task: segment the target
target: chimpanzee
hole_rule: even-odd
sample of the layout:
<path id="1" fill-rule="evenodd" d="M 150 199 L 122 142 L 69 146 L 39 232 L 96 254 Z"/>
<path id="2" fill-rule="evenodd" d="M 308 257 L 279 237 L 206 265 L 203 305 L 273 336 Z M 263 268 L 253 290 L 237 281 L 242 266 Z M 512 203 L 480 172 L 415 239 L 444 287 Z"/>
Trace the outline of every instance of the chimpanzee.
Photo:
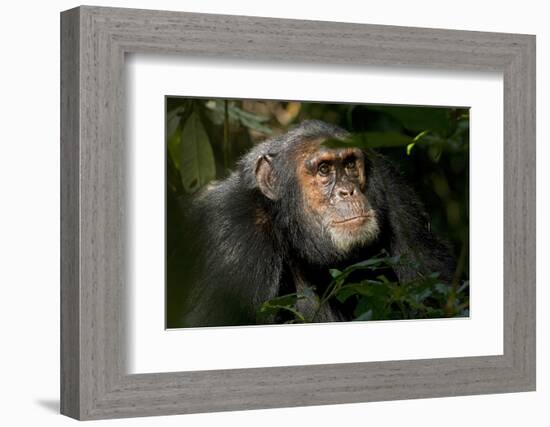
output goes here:
<path id="1" fill-rule="evenodd" d="M 271 138 L 255 146 L 239 161 L 234 172 L 225 180 L 209 184 L 194 196 L 188 210 L 185 242 L 189 251 L 185 256 L 192 261 L 186 273 L 182 320 L 184 326 L 211 326 L 258 324 L 258 310 L 262 303 L 279 295 L 298 292 L 306 286 L 321 289 L 330 281 L 329 269 L 366 259 L 384 250 L 391 255 L 405 254 L 415 260 L 416 268 L 406 264 L 393 268 L 396 278 L 401 281 L 410 280 L 420 272 L 439 272 L 441 280 L 450 284 L 453 268 L 453 260 L 448 244 L 431 232 L 427 215 L 417 197 L 388 160 L 372 150 L 362 150 L 350 144 L 341 148 L 330 148 L 322 143 L 328 140 L 348 141 L 351 135 L 339 127 L 316 120 L 307 120 L 283 135 Z M 326 305 L 314 319 L 321 322 L 351 319 L 351 314 L 342 306 Z M 300 310 L 306 311 L 312 307 L 300 306 Z"/>

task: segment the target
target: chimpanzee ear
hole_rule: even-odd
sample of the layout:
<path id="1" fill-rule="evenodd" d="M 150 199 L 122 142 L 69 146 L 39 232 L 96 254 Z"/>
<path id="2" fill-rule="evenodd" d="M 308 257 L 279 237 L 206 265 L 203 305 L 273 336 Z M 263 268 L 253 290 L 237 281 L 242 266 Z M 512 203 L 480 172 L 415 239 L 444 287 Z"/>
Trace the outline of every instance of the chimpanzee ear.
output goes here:
<path id="1" fill-rule="evenodd" d="M 260 191 L 268 198 L 272 200 L 278 200 L 278 193 L 276 190 L 276 179 L 273 172 L 272 157 L 268 155 L 262 155 L 258 160 L 256 166 L 255 172 L 256 178 Z"/>

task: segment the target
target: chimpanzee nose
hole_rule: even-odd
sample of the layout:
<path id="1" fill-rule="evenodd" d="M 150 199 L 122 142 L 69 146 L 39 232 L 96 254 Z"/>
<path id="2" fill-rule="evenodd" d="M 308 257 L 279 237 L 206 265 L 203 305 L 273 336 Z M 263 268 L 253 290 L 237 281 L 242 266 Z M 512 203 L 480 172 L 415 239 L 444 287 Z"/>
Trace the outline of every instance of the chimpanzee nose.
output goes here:
<path id="1" fill-rule="evenodd" d="M 341 187 L 338 191 L 338 195 L 343 198 L 353 196 L 355 190 L 353 186 L 348 186 L 350 187 L 345 186 L 347 187 Z"/>

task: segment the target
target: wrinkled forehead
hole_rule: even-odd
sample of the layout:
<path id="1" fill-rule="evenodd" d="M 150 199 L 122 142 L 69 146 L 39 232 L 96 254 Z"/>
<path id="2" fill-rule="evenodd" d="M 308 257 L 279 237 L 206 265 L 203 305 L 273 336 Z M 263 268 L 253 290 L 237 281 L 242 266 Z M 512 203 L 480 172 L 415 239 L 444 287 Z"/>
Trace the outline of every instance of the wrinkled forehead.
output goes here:
<path id="1" fill-rule="evenodd" d="M 359 148 L 353 146 L 334 148 L 328 147 L 322 144 L 329 138 L 317 138 L 315 139 L 303 140 L 294 145 L 292 148 L 297 159 L 306 160 L 310 160 L 318 157 L 323 158 L 344 159 L 352 155 L 360 157 L 362 153 Z"/>

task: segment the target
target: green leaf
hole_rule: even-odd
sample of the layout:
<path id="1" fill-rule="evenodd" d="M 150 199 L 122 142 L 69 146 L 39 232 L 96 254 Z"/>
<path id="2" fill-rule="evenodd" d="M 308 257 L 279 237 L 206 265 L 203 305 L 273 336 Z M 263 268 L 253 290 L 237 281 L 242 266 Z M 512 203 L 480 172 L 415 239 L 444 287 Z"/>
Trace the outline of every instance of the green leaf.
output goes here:
<path id="1" fill-rule="evenodd" d="M 450 292 L 452 288 L 449 285 L 441 283 L 438 283 L 434 285 L 434 289 L 438 292 L 443 295 L 448 295 Z"/>
<path id="2" fill-rule="evenodd" d="M 369 318 L 363 320 L 385 320 L 390 318 L 390 314 L 387 302 L 380 298 L 362 297 L 359 302 L 354 311 L 355 320 L 363 318 L 363 315 L 367 316 L 367 314 L 370 310 Z"/>
<path id="3" fill-rule="evenodd" d="M 365 142 L 365 148 L 378 148 L 395 147 L 406 146 L 410 145 L 413 141 L 411 137 L 405 135 L 397 132 L 365 132 L 363 135 Z"/>
<path id="4" fill-rule="evenodd" d="M 394 147 L 407 146 L 414 142 L 413 138 L 395 131 L 387 132 L 373 132 L 354 133 L 351 137 L 345 140 L 331 139 L 324 141 L 322 145 L 331 148 L 343 148 L 353 146 L 361 149 Z"/>
<path id="5" fill-rule="evenodd" d="M 269 306 L 280 306 L 278 307 L 285 306 L 294 306 L 299 298 L 298 294 L 294 293 L 293 294 L 289 294 L 274 298 L 265 302 L 264 306 L 268 307 Z"/>
<path id="6" fill-rule="evenodd" d="M 372 320 L 373 316 L 373 311 L 374 310 L 370 309 L 369 310 L 365 312 L 353 320 L 358 321 L 367 321 Z"/>
<path id="7" fill-rule="evenodd" d="M 362 270 L 366 269 L 369 270 L 375 270 L 379 269 L 390 268 L 397 265 L 402 261 L 400 255 L 392 257 L 374 257 L 357 263 L 350 266 L 345 269 L 343 273 L 344 277 L 348 275 L 352 272 L 358 270 Z"/>
<path id="8" fill-rule="evenodd" d="M 388 298 L 391 293 L 391 289 L 382 282 L 374 280 L 365 280 L 359 283 L 346 284 L 337 292 L 336 297 L 340 302 L 344 302 L 352 296 L 355 295 L 359 295 L 369 297 L 373 297 Z"/>
<path id="9" fill-rule="evenodd" d="M 208 136 L 198 114 L 194 111 L 186 121 L 181 132 L 180 155 L 180 172 L 184 189 L 187 193 L 193 193 L 215 178 L 216 173 L 215 162 L 213 153 Z"/>
<path id="10" fill-rule="evenodd" d="M 229 120 L 234 123 L 239 123 L 248 128 L 263 133 L 270 136 L 274 131 L 269 127 L 263 123 L 270 121 L 270 118 L 253 114 L 238 107 L 231 102 L 228 109 Z M 213 122 L 219 125 L 223 124 L 225 116 L 224 107 L 224 103 L 217 100 L 210 100 L 205 105 L 207 109 L 211 114 L 210 115 Z"/>
<path id="11" fill-rule="evenodd" d="M 186 117 L 187 110 L 184 105 L 178 105 L 173 107 L 166 112 L 166 133 L 169 138 L 177 129 L 180 125 L 181 119 Z"/>
<path id="12" fill-rule="evenodd" d="M 260 116 L 246 111 L 238 107 L 233 105 L 229 109 L 231 113 L 240 118 L 242 118 L 260 123 L 263 123 L 269 121 L 269 117 Z"/>
<path id="13" fill-rule="evenodd" d="M 376 106 L 371 106 L 370 109 L 388 114 L 398 120 L 408 130 L 416 132 L 420 132 L 430 130 L 437 132 L 446 136 L 450 128 L 451 122 L 449 115 L 449 109 L 441 107 L 420 107 L 414 108 L 410 107 Z"/>
<path id="14" fill-rule="evenodd" d="M 251 113 L 245 111 L 235 106 L 230 106 L 229 111 L 229 116 L 240 121 L 242 125 L 243 125 L 250 129 L 269 135 L 273 133 L 271 128 L 262 123 L 270 119 L 265 117 L 255 115 Z"/>
<path id="15" fill-rule="evenodd" d="M 293 314 L 296 320 L 303 323 L 306 322 L 304 315 L 298 311 L 295 307 L 296 302 L 300 299 L 305 297 L 294 293 L 274 298 L 263 303 L 260 308 L 259 311 L 260 314 L 265 316 L 278 314 L 281 311 L 287 311 Z"/>
<path id="16" fill-rule="evenodd" d="M 465 290 L 465 289 L 469 287 L 469 280 L 465 280 L 462 285 L 461 285 L 457 291 L 457 294 L 459 294 Z"/>
<path id="17" fill-rule="evenodd" d="M 427 135 L 429 132 L 428 130 L 420 132 L 417 136 L 416 135 L 413 139 L 413 142 L 407 145 L 406 150 L 407 155 L 410 155 L 412 150 L 417 142 L 421 140 L 420 139 Z"/>
<path id="18" fill-rule="evenodd" d="M 317 294 L 315 292 L 314 288 L 309 286 L 305 286 L 301 289 L 300 293 L 297 294 L 299 300 L 300 299 L 304 298 L 312 300 L 317 300 L 318 298 Z"/>
<path id="19" fill-rule="evenodd" d="M 418 141 L 429 133 L 429 131 L 428 130 L 420 132 L 417 136 L 416 135 L 413 139 L 414 142 L 416 142 Z"/>
<path id="20" fill-rule="evenodd" d="M 340 302 L 343 303 L 346 301 L 351 297 L 357 294 L 356 290 L 350 287 L 346 286 L 343 286 L 335 295 L 336 299 Z"/>
<path id="21" fill-rule="evenodd" d="M 431 296 L 432 292 L 431 289 L 427 288 L 422 290 L 418 293 L 411 293 L 409 297 L 415 302 L 413 303 L 419 304 L 423 303 L 424 300 Z"/>
<path id="22" fill-rule="evenodd" d="M 168 135 L 168 139 L 167 144 L 168 153 L 176 169 L 179 170 L 180 168 L 180 154 L 181 136 L 181 132 L 179 128 L 176 128 L 175 131 Z"/>
<path id="23" fill-rule="evenodd" d="M 336 279 L 337 278 L 341 275 L 342 275 L 342 271 L 341 271 L 337 269 L 329 269 L 329 272 L 332 277 L 332 278 Z"/>

